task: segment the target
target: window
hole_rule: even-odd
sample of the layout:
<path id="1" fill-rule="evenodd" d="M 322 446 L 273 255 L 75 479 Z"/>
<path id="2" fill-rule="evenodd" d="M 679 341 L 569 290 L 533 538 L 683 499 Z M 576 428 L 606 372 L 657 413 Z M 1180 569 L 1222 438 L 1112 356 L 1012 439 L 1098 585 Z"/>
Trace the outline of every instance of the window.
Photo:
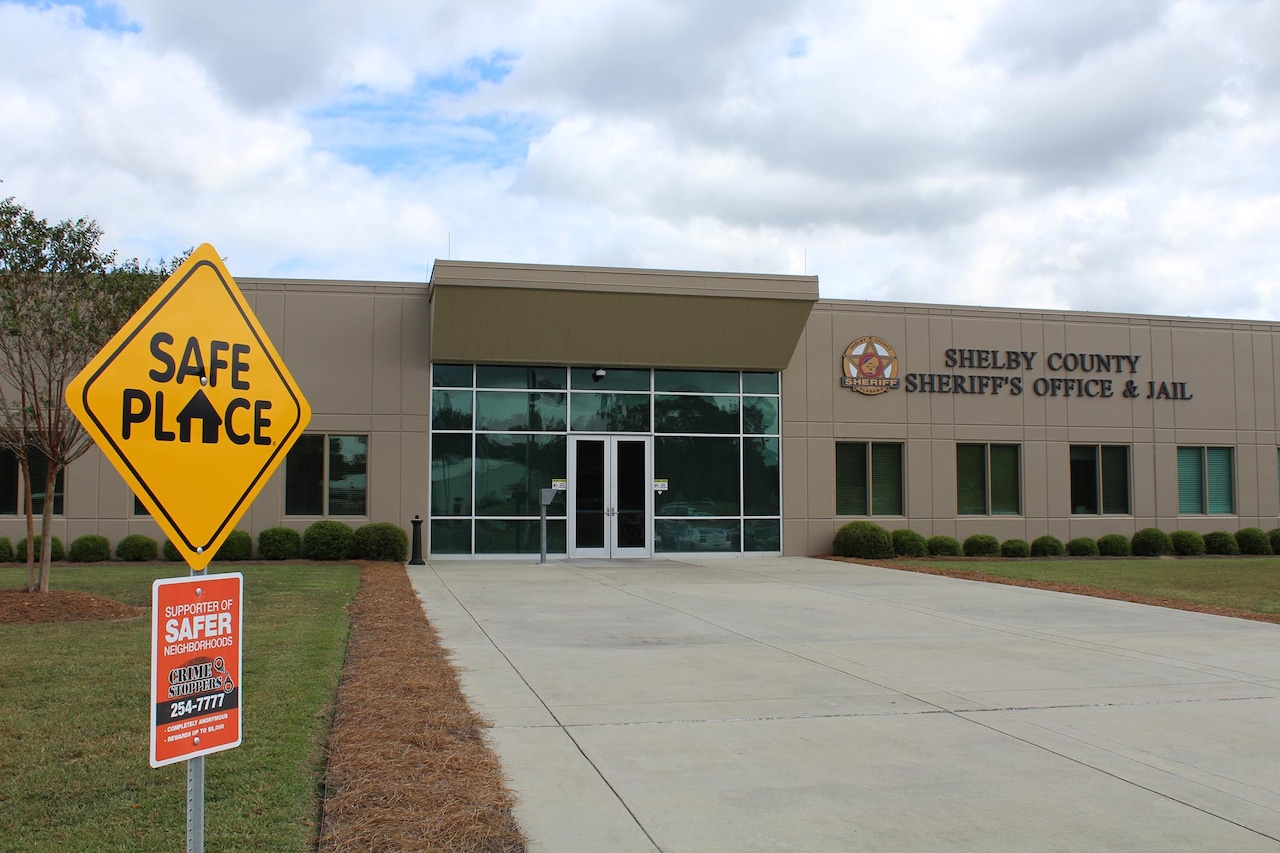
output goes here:
<path id="1" fill-rule="evenodd" d="M 840 442 L 836 444 L 836 515 L 903 515 L 903 444 L 897 443 Z"/>
<path id="2" fill-rule="evenodd" d="M 0 515 L 25 515 L 25 503 L 20 465 L 16 454 L 4 448 L 0 453 Z M 32 508 L 35 516 L 43 514 L 48 461 L 44 453 L 33 446 L 28 448 L 28 461 L 32 494 Z M 54 515 L 63 515 L 64 470 L 58 473 L 55 483 L 53 510 Z"/>
<path id="3" fill-rule="evenodd" d="M 1180 514 L 1234 514 L 1233 447 L 1177 447 L 1178 489 L 1178 505 Z"/>
<path id="4" fill-rule="evenodd" d="M 580 432 L 615 432 L 653 435 L 654 478 L 671 482 L 671 489 L 653 494 L 654 551 L 701 549 L 707 543 L 741 552 L 781 551 L 780 378 L 776 372 L 673 370 L 612 366 L 543 367 L 433 364 L 429 549 L 432 554 L 537 553 L 539 544 L 537 490 L 566 477 L 571 433 Z M 548 548 L 552 553 L 567 551 L 567 505 L 559 499 L 549 507 Z M 689 515 L 697 515 L 698 529 L 710 532 L 706 540 L 689 538 Z M 297 464 L 320 465 L 323 454 L 317 449 L 309 462 L 301 456 Z"/>
<path id="5" fill-rule="evenodd" d="M 1070 469 L 1071 513 L 1076 514 L 1130 514 L 1129 446 L 1091 445 L 1072 445 L 1070 449 Z"/>
<path id="6" fill-rule="evenodd" d="M 1020 444 L 957 444 L 957 514 L 962 515 L 1020 515 Z"/>
<path id="7" fill-rule="evenodd" d="M 367 516 L 367 435 L 326 435 L 308 434 L 300 437 L 289 453 L 285 463 L 285 515 Z"/>

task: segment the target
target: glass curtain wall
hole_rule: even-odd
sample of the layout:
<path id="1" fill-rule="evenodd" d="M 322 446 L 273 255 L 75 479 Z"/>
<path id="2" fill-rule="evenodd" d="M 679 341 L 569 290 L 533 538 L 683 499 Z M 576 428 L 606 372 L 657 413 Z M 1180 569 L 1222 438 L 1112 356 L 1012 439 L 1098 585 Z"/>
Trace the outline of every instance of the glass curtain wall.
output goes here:
<path id="1" fill-rule="evenodd" d="M 780 405 L 778 373 L 607 368 L 604 372 L 585 368 L 433 364 L 430 550 L 433 554 L 509 554 L 539 552 L 537 491 L 566 476 L 569 433 L 634 433 L 654 436 L 654 479 L 667 480 L 667 490 L 655 494 L 654 551 L 776 552 L 780 550 Z M 548 509 L 548 548 L 551 553 L 566 553 L 566 504 L 562 492 Z"/>

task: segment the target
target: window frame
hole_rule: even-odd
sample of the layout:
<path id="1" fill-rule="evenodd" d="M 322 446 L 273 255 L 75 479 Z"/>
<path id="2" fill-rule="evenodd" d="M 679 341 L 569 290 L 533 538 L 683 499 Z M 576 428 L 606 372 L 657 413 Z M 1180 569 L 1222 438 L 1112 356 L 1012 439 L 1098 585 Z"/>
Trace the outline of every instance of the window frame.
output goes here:
<path id="1" fill-rule="evenodd" d="M 428 501 L 430 524 L 428 546 L 431 553 L 480 555 L 478 525 L 482 520 L 536 521 L 536 517 L 484 515 L 478 513 L 479 443 L 484 435 L 562 436 L 616 434 L 653 437 L 655 465 L 660 441 L 671 438 L 706 439 L 729 438 L 738 442 L 736 477 L 738 495 L 737 512 L 731 515 L 699 517 L 707 521 L 730 521 L 738 523 L 740 554 L 781 553 L 782 534 L 782 468 L 785 452 L 782 441 L 781 372 L 773 371 L 720 370 L 712 371 L 622 367 L 603 364 L 604 376 L 596 378 L 596 368 L 582 366 L 535 368 L 559 382 L 560 372 L 567 369 L 568 389 L 494 387 L 488 366 L 432 362 L 430 449 L 432 473 Z M 567 394 L 567 423 L 526 430 L 480 428 L 477 395 L 489 391 L 523 392 Z M 736 399 L 736 411 L 713 430 L 686 429 L 658 430 L 657 425 L 660 398 L 718 397 Z M 459 514 L 437 514 L 437 440 L 449 436 L 469 447 L 467 480 L 470 488 Z M 643 401 L 644 416 L 628 422 L 600 423 L 589 429 L 574 420 L 583 413 L 584 395 L 608 395 L 621 402 Z M 469 403 L 471 414 L 452 418 L 437 417 L 437 394 L 447 393 L 451 402 Z M 460 547 L 464 538 L 470 542 L 469 550 L 436 551 L 436 525 Z M 747 505 L 749 483 L 755 497 L 776 498 L 777 512 L 763 515 L 747 511 L 762 509 L 760 504 Z M 760 451 L 751 463 L 767 459 L 776 448 L 774 467 L 748 464 L 749 452 Z M 687 390 L 661 390 L 674 383 Z M 708 390 L 698 383 L 713 383 L 717 390 Z M 655 524 L 664 518 L 654 506 Z M 550 518 L 560 523 L 564 516 Z M 655 554 L 666 553 L 655 546 Z"/>
<path id="2" fill-rule="evenodd" d="M 1019 517 L 1024 515 L 1023 496 L 1023 461 L 1022 444 L 1010 442 L 982 442 L 956 441 L 955 445 L 956 451 L 956 517 L 984 516 Z M 961 447 L 977 447 L 982 449 L 983 459 L 983 512 L 962 512 L 961 507 L 959 470 Z M 1016 511 L 993 511 L 993 496 L 995 479 L 995 456 L 992 452 L 992 448 L 1014 449 L 1016 457 L 1012 485 L 1015 491 Z"/>
<path id="3" fill-rule="evenodd" d="M 1238 504 L 1236 468 L 1237 455 L 1235 446 L 1219 445 L 1176 445 L 1176 471 L 1178 490 L 1178 515 L 1227 516 L 1238 515 Z M 1213 473 L 1212 462 L 1213 451 L 1226 452 L 1228 463 L 1226 471 L 1228 478 L 1227 482 L 1230 509 L 1214 511 L 1211 496 L 1215 488 L 1215 483 L 1211 482 Z M 1198 458 L 1198 475 L 1199 481 L 1198 510 L 1184 510 L 1183 474 L 1183 465 L 1184 451 L 1194 451 Z"/>
<path id="4" fill-rule="evenodd" d="M 1133 512 L 1133 458 L 1132 445 L 1109 443 L 1073 443 L 1068 445 L 1068 481 L 1070 489 L 1072 482 L 1070 467 L 1072 461 L 1071 455 L 1075 448 L 1090 448 L 1094 451 L 1093 470 L 1097 509 L 1093 512 L 1077 510 L 1075 501 L 1070 493 L 1068 497 L 1070 506 L 1069 514 L 1073 516 L 1131 516 Z M 1108 469 L 1106 465 L 1106 449 L 1122 448 L 1125 452 L 1124 472 L 1125 484 L 1125 509 L 1121 511 L 1111 511 L 1107 510 L 1106 477 Z"/>
<path id="5" fill-rule="evenodd" d="M 868 518 L 881 517 L 905 517 L 907 500 L 906 455 L 906 441 L 851 441 L 837 440 L 835 444 L 835 465 L 833 470 L 835 485 L 835 516 L 840 517 Z M 897 486 L 898 498 L 896 512 L 876 511 L 876 495 L 874 485 L 876 479 L 875 452 L 876 447 L 894 447 L 897 451 Z M 841 505 L 842 493 L 840 456 L 842 447 L 861 447 L 863 460 L 861 488 L 866 512 L 844 512 Z M 856 488 L 855 484 L 848 485 Z"/>
<path id="6" fill-rule="evenodd" d="M 319 436 L 323 448 L 320 475 L 320 485 L 322 513 L 318 514 L 310 513 L 288 513 L 289 500 L 288 457 L 282 467 L 284 473 L 282 518 L 307 518 L 330 519 L 369 518 L 370 493 L 369 486 L 370 458 L 372 454 L 371 433 L 347 432 L 333 432 L 306 432 L 298 438 Z M 332 460 L 331 442 L 332 438 L 361 438 L 365 441 L 364 488 L 364 512 L 359 514 L 339 514 L 331 512 L 331 500 L 330 483 Z M 289 449 L 291 455 L 297 445 Z"/>
<path id="7" fill-rule="evenodd" d="M 26 495 L 24 488 L 24 479 L 22 475 L 22 466 L 16 455 L 10 448 L 0 448 L 0 453 L 6 454 L 12 461 L 14 476 L 14 494 L 16 494 L 15 513 L 4 513 L 5 517 L 25 517 Z M 53 509 L 52 516 L 56 518 L 66 517 L 66 477 L 67 469 L 65 465 L 58 473 L 55 480 Z M 31 484 L 33 491 L 33 516 L 41 516 L 44 504 L 37 505 L 35 498 L 35 488 L 44 486 L 43 482 L 37 483 L 36 478 L 32 477 Z M 45 458 L 44 465 L 48 465 L 47 456 L 34 444 L 28 446 L 28 470 L 34 454 Z"/>

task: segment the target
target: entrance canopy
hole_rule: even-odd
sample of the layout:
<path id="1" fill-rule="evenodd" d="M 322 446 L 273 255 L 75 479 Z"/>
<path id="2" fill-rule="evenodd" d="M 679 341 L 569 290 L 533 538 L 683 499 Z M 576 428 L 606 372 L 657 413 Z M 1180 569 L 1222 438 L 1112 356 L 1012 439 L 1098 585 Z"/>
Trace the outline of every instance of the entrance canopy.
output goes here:
<path id="1" fill-rule="evenodd" d="M 483 263 L 436 260 L 430 284 L 432 361 L 629 366 L 779 371 L 787 367 L 818 293 L 818 277 Z"/>

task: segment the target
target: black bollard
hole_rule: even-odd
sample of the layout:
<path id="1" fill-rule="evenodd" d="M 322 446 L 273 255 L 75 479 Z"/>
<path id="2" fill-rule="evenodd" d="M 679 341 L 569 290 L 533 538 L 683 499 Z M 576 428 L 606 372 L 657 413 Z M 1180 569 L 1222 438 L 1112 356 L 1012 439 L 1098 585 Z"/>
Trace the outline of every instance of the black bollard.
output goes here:
<path id="1" fill-rule="evenodd" d="M 423 521 L 419 515 L 415 514 L 411 522 L 412 526 L 411 547 L 411 558 L 408 565 L 426 565 L 423 558 L 422 541 L 422 527 Z"/>

